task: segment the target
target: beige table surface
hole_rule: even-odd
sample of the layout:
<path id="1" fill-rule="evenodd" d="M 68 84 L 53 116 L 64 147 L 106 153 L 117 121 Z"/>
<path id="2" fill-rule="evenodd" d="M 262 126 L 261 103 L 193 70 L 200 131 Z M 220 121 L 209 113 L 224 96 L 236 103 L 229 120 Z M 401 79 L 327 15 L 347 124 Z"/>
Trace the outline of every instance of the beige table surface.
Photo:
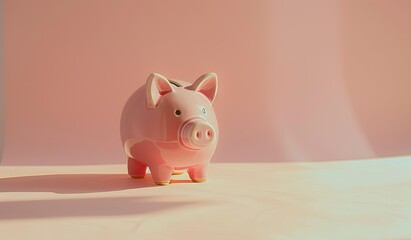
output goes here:
<path id="1" fill-rule="evenodd" d="M 130 179 L 125 173 L 125 165 L 71 166 L 38 166 L 34 167 L 10 166 L 0 166 L 0 239 L 168 239 L 411 239 L 411 156 L 381 159 L 314 163 L 223 163 L 212 163 L 210 170 L 209 181 L 205 183 L 191 183 L 186 174 L 173 177 L 173 182 L 167 186 L 153 185 L 150 174 L 143 180 Z"/>

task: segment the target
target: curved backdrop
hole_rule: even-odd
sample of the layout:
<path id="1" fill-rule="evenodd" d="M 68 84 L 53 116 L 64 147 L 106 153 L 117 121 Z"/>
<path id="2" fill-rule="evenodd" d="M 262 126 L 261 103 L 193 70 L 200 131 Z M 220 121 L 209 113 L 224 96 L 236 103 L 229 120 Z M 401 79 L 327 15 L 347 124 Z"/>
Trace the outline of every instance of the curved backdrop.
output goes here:
<path id="1" fill-rule="evenodd" d="M 119 136 L 119 119 L 123 105 L 130 94 L 144 83 L 150 72 L 158 72 L 168 77 L 192 81 L 204 73 L 212 71 L 218 73 L 220 84 L 215 106 L 220 126 L 220 142 L 213 162 L 317 161 L 353 159 L 411 154 L 411 27 L 411 1 L 233 1 L 151 1 L 102 0 L 70 1 L 41 0 L 37 1 L 5 0 L 3 4 L 5 80 L 5 136 L 3 164 L 92 164 L 125 162 Z"/>

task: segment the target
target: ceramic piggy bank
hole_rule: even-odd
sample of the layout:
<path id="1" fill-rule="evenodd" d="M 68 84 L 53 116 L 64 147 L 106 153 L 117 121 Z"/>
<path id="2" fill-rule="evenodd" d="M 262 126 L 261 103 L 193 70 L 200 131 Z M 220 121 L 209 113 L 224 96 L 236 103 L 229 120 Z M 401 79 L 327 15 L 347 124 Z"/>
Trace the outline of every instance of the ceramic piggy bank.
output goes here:
<path id="1" fill-rule="evenodd" d="M 145 85 L 136 90 L 127 101 L 122 112 L 121 123 L 121 139 L 127 158 L 129 175 L 134 178 L 145 178 L 147 166 L 149 168 L 154 181 L 161 186 L 170 183 L 171 175 L 186 169 L 192 181 L 201 182 L 206 181 L 209 162 L 216 148 L 219 134 L 217 120 L 212 105 L 217 93 L 217 75 L 213 73 L 208 73 L 200 77 L 192 84 L 178 80 L 169 79 L 159 74 L 153 73 L 148 78 Z"/>

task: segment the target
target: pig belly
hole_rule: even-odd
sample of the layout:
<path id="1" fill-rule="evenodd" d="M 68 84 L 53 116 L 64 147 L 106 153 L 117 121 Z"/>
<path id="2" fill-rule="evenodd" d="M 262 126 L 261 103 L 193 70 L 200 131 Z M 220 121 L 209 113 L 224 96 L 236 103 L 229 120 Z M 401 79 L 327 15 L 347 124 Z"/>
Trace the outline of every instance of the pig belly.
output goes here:
<path id="1" fill-rule="evenodd" d="M 140 162 L 145 165 L 150 167 L 154 167 L 160 165 L 166 165 L 176 170 L 186 169 L 209 162 L 210 158 L 210 154 L 206 154 L 206 152 L 200 150 L 196 151 L 182 148 L 178 142 L 155 142 L 147 140 L 139 142 L 130 140 L 125 142 L 125 150 L 127 155 L 132 158 Z"/>

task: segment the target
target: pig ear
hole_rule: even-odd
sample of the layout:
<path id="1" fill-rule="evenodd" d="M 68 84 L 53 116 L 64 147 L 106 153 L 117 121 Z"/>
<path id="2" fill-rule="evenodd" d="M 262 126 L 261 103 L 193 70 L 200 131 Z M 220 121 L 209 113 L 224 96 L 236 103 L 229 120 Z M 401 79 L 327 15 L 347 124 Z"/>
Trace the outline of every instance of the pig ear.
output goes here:
<path id="1" fill-rule="evenodd" d="M 153 73 L 149 76 L 149 77 L 146 82 L 147 107 L 150 108 L 156 108 L 160 101 L 162 96 L 173 91 L 173 89 L 171 85 L 167 79 L 163 76 L 161 74 Z"/>
<path id="2" fill-rule="evenodd" d="M 198 78 L 191 86 L 187 87 L 186 88 L 190 90 L 196 91 L 201 93 L 207 97 L 212 104 L 217 94 L 218 83 L 217 76 L 215 73 L 207 73 Z"/>

